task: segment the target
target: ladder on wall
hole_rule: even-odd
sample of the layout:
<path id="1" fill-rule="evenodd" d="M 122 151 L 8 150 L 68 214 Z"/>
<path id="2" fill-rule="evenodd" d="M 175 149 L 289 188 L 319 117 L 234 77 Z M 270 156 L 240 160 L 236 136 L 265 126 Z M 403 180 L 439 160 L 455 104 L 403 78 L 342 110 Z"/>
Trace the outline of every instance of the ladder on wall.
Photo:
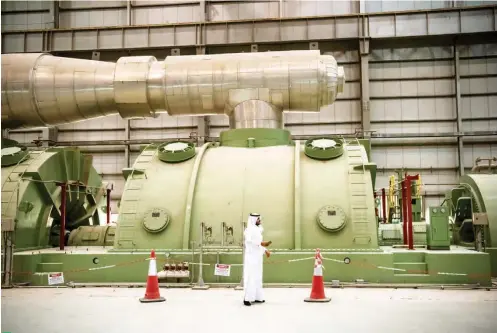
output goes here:
<path id="1" fill-rule="evenodd" d="M 359 140 L 356 138 L 347 142 L 344 138 L 345 148 L 347 152 L 348 158 L 349 191 L 351 199 L 351 212 L 350 221 L 351 219 L 354 235 L 354 243 L 361 245 L 366 245 L 371 241 L 370 222 L 368 219 L 368 209 L 369 209 L 367 193 L 366 171 L 363 154 Z"/>

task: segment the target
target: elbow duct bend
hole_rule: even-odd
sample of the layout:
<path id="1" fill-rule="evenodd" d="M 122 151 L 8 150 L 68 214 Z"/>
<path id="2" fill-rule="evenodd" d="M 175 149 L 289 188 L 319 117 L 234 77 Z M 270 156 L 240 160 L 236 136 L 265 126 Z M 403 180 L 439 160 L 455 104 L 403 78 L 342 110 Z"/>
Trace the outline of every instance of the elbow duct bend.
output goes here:
<path id="1" fill-rule="evenodd" d="M 246 101 L 261 101 L 279 113 L 286 111 L 303 112 L 319 112 L 322 107 L 332 104 L 343 89 L 345 78 L 343 67 L 339 67 L 332 55 L 321 55 L 318 50 L 300 51 L 184 56 L 169 56 L 162 62 L 151 56 L 140 56 L 122 57 L 116 63 L 58 57 L 43 53 L 31 54 L 27 53 L 2 55 L 2 127 L 9 128 L 50 126 L 110 115 L 118 113 L 122 118 L 136 118 L 155 117 L 159 113 L 167 112 L 171 116 L 188 115 L 193 116 L 223 114 L 237 118 L 237 125 L 245 122 L 233 112 L 239 105 L 241 114 L 247 107 Z"/>

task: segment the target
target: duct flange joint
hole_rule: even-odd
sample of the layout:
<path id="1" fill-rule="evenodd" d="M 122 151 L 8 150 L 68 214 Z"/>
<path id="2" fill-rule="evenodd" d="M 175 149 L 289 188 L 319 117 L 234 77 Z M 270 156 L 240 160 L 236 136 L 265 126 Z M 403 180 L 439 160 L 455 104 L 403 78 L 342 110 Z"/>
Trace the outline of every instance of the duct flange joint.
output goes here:
<path id="1" fill-rule="evenodd" d="M 133 56 L 131 57 L 123 57 L 119 59 L 115 66 L 114 83 L 115 101 L 120 115 L 124 118 L 137 118 L 154 116 L 154 112 L 149 104 L 148 91 L 148 79 L 150 68 L 153 63 L 157 62 L 156 58 L 152 56 Z"/>

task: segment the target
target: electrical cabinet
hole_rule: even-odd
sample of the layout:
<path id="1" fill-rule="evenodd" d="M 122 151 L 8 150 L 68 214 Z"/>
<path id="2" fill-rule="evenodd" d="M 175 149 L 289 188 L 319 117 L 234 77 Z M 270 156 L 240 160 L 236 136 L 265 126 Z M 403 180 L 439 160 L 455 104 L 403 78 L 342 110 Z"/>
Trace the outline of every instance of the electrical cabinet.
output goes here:
<path id="1" fill-rule="evenodd" d="M 429 207 L 426 211 L 426 235 L 427 245 L 428 249 L 433 250 L 450 250 L 449 224 L 448 218 L 449 216 L 449 210 L 445 207 L 435 206 L 437 207 Z"/>

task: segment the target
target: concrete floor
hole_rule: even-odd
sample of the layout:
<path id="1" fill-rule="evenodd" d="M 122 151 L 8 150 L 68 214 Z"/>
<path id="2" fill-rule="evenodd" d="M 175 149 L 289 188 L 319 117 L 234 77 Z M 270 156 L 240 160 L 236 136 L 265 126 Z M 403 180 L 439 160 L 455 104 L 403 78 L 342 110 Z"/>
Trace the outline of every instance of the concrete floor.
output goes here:
<path id="1" fill-rule="evenodd" d="M 1 291 L 1 331 L 16 333 L 49 332 L 53 333 L 126 332 L 231 332 L 271 333 L 352 332 L 382 333 L 393 332 L 436 332 L 497 333 L 497 291 L 469 290 L 362 289 L 327 289 L 325 293 L 333 299 L 328 303 L 306 303 L 302 300 L 309 295 L 310 289 L 265 289 L 266 303 L 248 308 L 242 305 L 243 292 L 230 289 L 211 289 L 207 291 L 195 291 L 188 289 L 161 289 L 161 295 L 167 298 L 165 303 L 142 304 L 137 300 L 144 295 L 144 288 L 125 289 L 121 288 L 61 288 L 57 289 L 5 289 Z"/>

